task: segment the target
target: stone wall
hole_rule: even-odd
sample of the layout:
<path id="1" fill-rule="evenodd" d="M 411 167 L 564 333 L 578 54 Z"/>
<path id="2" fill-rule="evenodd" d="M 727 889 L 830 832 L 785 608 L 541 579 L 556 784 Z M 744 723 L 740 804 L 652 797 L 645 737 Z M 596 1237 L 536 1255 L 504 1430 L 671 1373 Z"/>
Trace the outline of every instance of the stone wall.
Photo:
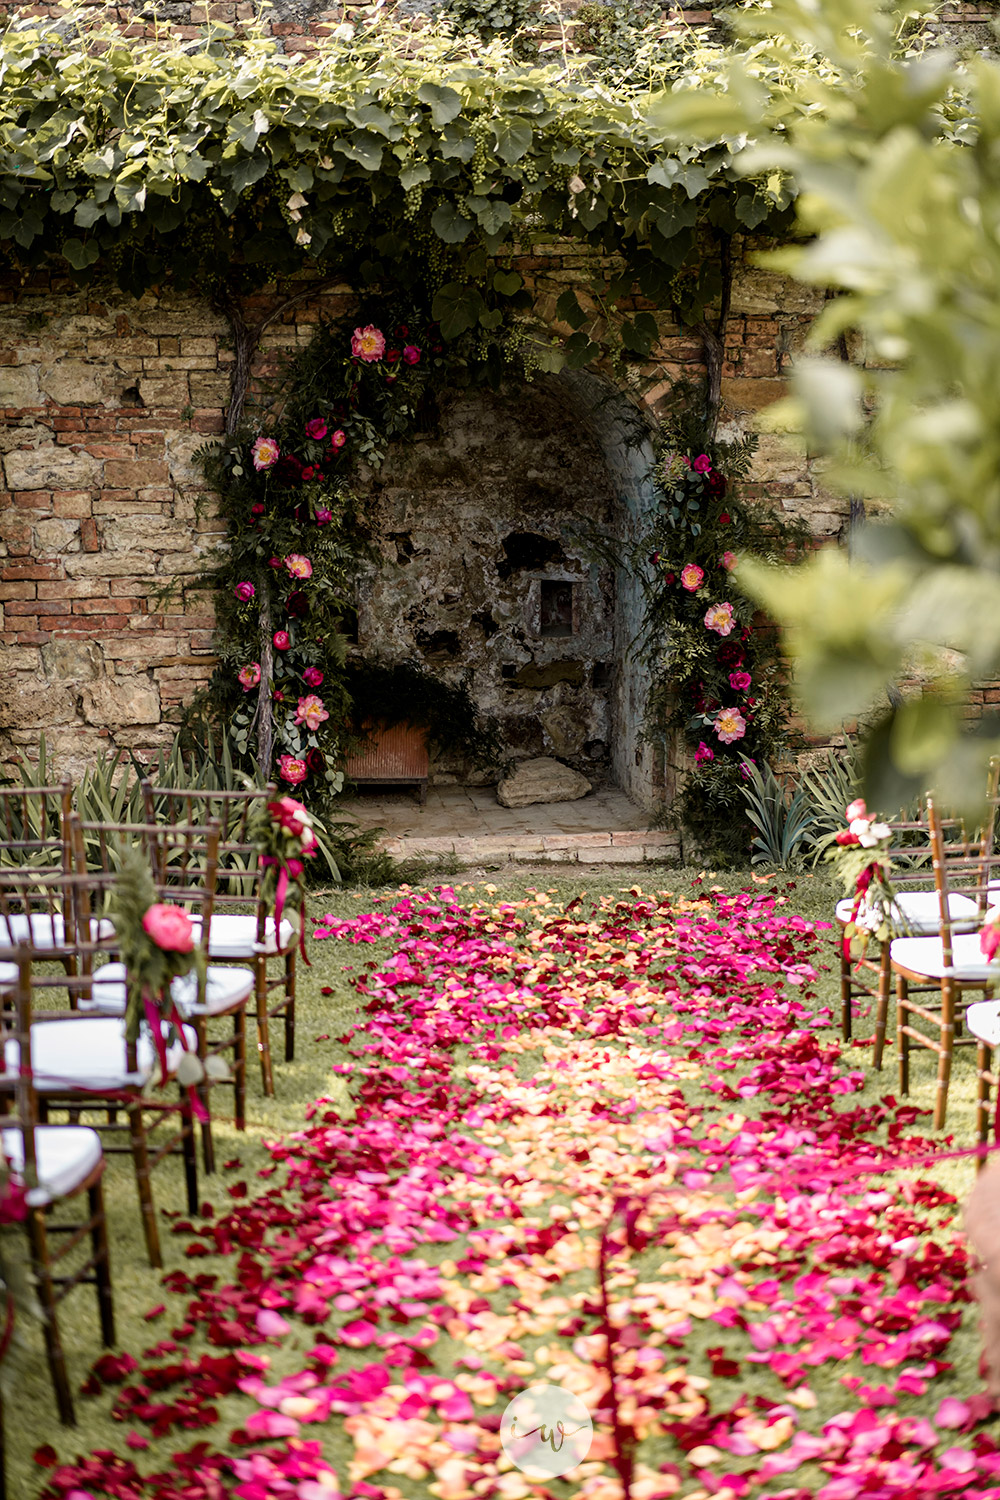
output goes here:
<path id="1" fill-rule="evenodd" d="M 34 751 L 41 730 L 64 765 L 77 770 L 109 743 L 145 752 L 169 741 L 182 704 L 207 680 L 213 664 L 211 599 L 196 587 L 198 571 L 221 534 L 192 454 L 222 426 L 231 362 L 225 321 L 196 297 L 152 293 L 137 301 L 111 289 L 80 291 L 68 280 L 40 276 L 22 286 L 0 286 L 0 454 L 4 483 L 0 496 L 0 640 L 5 648 L 0 683 L 0 748 L 7 754 Z M 727 340 L 724 386 L 727 419 L 741 427 L 781 391 L 789 353 L 801 343 L 817 305 L 815 295 L 740 264 Z M 845 523 L 844 505 L 825 494 L 809 457 L 767 437 L 762 444 L 754 485 L 769 500 L 808 518 L 819 539 L 836 538 Z M 603 391 L 619 386 L 622 404 L 643 420 L 656 421 L 679 374 L 700 374 L 701 345 L 691 333 L 666 329 L 650 366 L 603 372 Z M 597 266 L 574 246 L 538 244 L 516 262 L 535 290 L 537 317 L 559 333 L 554 303 L 567 284 L 587 285 Z M 353 299 L 346 286 L 298 304 L 272 324 L 255 370 L 262 380 L 278 373 L 282 355 L 307 343 L 320 316 L 343 316 Z M 639 477 L 629 470 L 629 447 L 608 426 L 600 397 L 582 418 L 605 457 L 599 508 L 633 499 Z M 590 704 L 596 742 L 601 690 L 593 689 L 593 666 L 607 657 L 587 646 Z M 619 681 L 612 715 L 620 726 L 640 710 L 625 705 L 631 689 Z M 282 288 L 253 299 L 254 318 L 276 305 Z M 527 665 L 521 655 L 497 650 L 496 667 Z M 517 460 L 527 487 L 532 465 L 528 442 Z M 645 753 L 629 738 L 628 757 Z M 527 509 L 522 530 L 535 529 Z"/>

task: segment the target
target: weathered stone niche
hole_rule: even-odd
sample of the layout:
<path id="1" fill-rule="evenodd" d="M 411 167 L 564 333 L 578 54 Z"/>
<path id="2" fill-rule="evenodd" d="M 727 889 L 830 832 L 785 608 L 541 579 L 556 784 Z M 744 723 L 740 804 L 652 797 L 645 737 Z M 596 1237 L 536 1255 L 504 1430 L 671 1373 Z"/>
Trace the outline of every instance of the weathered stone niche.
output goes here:
<path id="1" fill-rule="evenodd" d="M 598 429 L 572 380 L 546 378 L 499 394 L 477 390 L 439 393 L 437 429 L 393 451 L 372 486 L 374 523 L 384 564 L 361 582 L 358 605 L 359 650 L 394 661 L 417 660 L 451 683 L 466 680 L 477 705 L 500 722 L 506 750 L 516 759 L 552 754 L 598 782 L 615 778 L 615 752 L 623 737 L 635 740 L 637 704 L 622 686 L 626 677 L 617 580 L 593 547 L 594 534 L 621 535 L 626 509 Z M 465 778 L 465 767 L 443 760 L 431 769 L 436 782 Z"/>

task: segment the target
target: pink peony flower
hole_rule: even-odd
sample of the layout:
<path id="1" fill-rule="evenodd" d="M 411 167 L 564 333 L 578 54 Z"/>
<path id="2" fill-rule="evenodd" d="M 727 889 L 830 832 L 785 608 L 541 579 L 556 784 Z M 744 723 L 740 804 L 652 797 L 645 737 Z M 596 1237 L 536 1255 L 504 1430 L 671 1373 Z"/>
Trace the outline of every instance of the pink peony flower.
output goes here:
<path id="1" fill-rule="evenodd" d="M 304 781 L 308 774 L 308 769 L 304 761 L 288 755 L 282 755 L 279 759 L 279 770 L 281 777 L 291 784 L 298 784 Z"/>
<path id="2" fill-rule="evenodd" d="M 258 437 L 252 445 L 251 452 L 254 468 L 258 471 L 269 469 L 276 463 L 280 455 L 280 447 L 274 438 Z"/>
<path id="3" fill-rule="evenodd" d="M 241 581 L 234 587 L 234 594 L 237 599 L 242 602 L 249 602 L 255 595 L 256 590 L 253 584 L 248 581 Z"/>
<path id="4" fill-rule="evenodd" d="M 351 341 L 351 350 L 354 357 L 368 363 L 375 362 L 382 358 L 385 351 L 386 343 L 385 338 L 381 331 L 372 325 L 361 328 L 356 328 L 353 333 Z"/>
<path id="5" fill-rule="evenodd" d="M 409 365 L 414 365 L 420 361 L 421 356 L 421 352 L 420 348 L 412 344 L 404 345 L 403 354 L 403 359 Z"/>
<path id="6" fill-rule="evenodd" d="M 312 576 L 313 568 L 311 561 L 305 556 L 297 554 L 290 554 L 284 558 L 284 565 L 291 576 L 298 579 L 307 579 Z"/>
<path id="7" fill-rule="evenodd" d="M 687 563 L 682 570 L 680 577 L 683 588 L 691 592 L 696 592 L 701 585 L 704 578 L 704 570 L 699 566 L 693 563 Z"/>
<path id="8" fill-rule="evenodd" d="M 701 454 L 694 459 L 692 467 L 696 473 L 705 474 L 711 470 L 711 462 L 707 455 Z"/>
<path id="9" fill-rule="evenodd" d="M 284 630 L 279 630 L 274 633 L 273 639 L 273 643 L 276 649 L 283 651 L 289 649 L 292 641 L 288 632 Z"/>
<path id="10" fill-rule="evenodd" d="M 298 838 L 305 828 L 311 827 L 311 818 L 306 808 L 298 801 L 288 796 L 283 796 L 267 804 L 269 812 L 282 828 Z"/>
<path id="11" fill-rule="evenodd" d="M 1000 946 L 1000 925 L 994 925 L 988 921 L 980 931 L 980 948 L 988 963 L 992 962 L 997 951 Z M 1000 915 L 996 911 L 988 913 L 988 917 L 996 917 Z"/>
<path id="12" fill-rule="evenodd" d="M 313 731 L 317 730 L 322 722 L 326 721 L 330 716 L 319 697 L 313 693 L 299 698 L 295 718 L 295 723 L 304 725 Z"/>
<path id="13" fill-rule="evenodd" d="M 727 572 L 731 572 L 735 567 L 737 563 L 737 555 L 733 552 L 727 549 L 722 555 L 720 562 L 720 567 Z"/>
<path id="14" fill-rule="evenodd" d="M 156 945 L 165 952 L 190 953 L 194 946 L 194 933 L 192 921 L 187 912 L 175 905 L 164 903 L 155 903 L 148 908 L 142 918 L 143 929 Z"/>
<path id="15" fill-rule="evenodd" d="M 306 423 L 305 431 L 308 438 L 315 440 L 322 440 L 328 433 L 328 424 L 323 418 L 315 418 Z"/>
<path id="16" fill-rule="evenodd" d="M 735 708 L 724 708 L 716 714 L 714 721 L 715 731 L 722 744 L 730 744 L 744 737 L 746 730 L 746 722 L 741 713 Z"/>
<path id="17" fill-rule="evenodd" d="M 730 687 L 737 691 L 744 691 L 750 687 L 752 679 L 750 674 L 745 671 L 733 671 L 729 677 Z"/>
<path id="18" fill-rule="evenodd" d="M 858 798 L 853 801 L 848 806 L 845 811 L 846 820 L 850 823 L 858 819 L 864 819 L 868 816 L 865 799 Z"/>
<path id="19" fill-rule="evenodd" d="M 324 675 L 322 671 L 314 667 L 307 667 L 303 673 L 303 678 L 306 684 L 311 687 L 317 687 L 321 685 L 324 679 Z"/>
<path id="20" fill-rule="evenodd" d="M 345 432 L 341 429 L 337 429 L 332 433 L 330 441 L 330 446 L 334 449 L 340 449 L 345 445 L 347 440 Z"/>
<path id="21" fill-rule="evenodd" d="M 733 607 L 728 601 L 711 605 L 704 618 L 705 627 L 723 636 L 728 636 L 733 630 L 735 626 Z"/>
<path id="22" fill-rule="evenodd" d="M 835 842 L 841 846 L 852 846 L 860 843 L 859 835 L 848 830 L 841 830 L 835 836 Z"/>
<path id="23" fill-rule="evenodd" d="M 249 691 L 258 685 L 261 679 L 261 669 L 259 663 L 254 662 L 241 668 L 237 675 L 239 681 L 244 691 Z"/>
<path id="24" fill-rule="evenodd" d="M 699 742 L 695 757 L 696 763 L 710 762 L 714 760 L 714 752 L 711 747 L 704 742 Z"/>

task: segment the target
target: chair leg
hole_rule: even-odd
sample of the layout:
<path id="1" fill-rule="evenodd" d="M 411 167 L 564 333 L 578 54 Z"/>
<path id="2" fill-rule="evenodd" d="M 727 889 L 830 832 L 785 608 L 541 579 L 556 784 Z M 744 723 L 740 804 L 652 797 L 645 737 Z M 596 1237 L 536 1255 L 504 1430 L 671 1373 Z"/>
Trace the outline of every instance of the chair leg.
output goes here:
<path id="1" fill-rule="evenodd" d="M 109 1253 L 102 1181 L 98 1180 L 88 1189 L 89 1211 L 92 1225 L 91 1234 L 99 1318 L 104 1347 L 112 1347 L 116 1341 Z"/>
<path id="2" fill-rule="evenodd" d="M 940 1031 L 940 1049 L 933 1119 L 933 1128 L 938 1131 L 944 1127 L 947 1111 L 947 1104 L 954 1039 L 955 1007 L 955 990 L 953 985 L 946 980 L 942 986 L 942 1007 Z"/>
<path id="3" fill-rule="evenodd" d="M 977 1145 L 981 1147 L 986 1144 L 988 1133 L 991 1051 L 987 1044 L 980 1040 L 977 1043 L 976 1063 L 977 1071 Z M 977 1163 L 977 1172 L 981 1170 L 985 1161 L 985 1155 L 981 1155 Z"/>
<path id="4" fill-rule="evenodd" d="M 206 1116 L 201 1122 L 202 1153 L 205 1175 L 212 1175 L 215 1170 L 215 1160 L 214 1143 L 212 1133 L 208 1083 L 203 1083 L 197 1091 Z M 204 1016 L 198 1016 L 195 1021 L 198 1056 L 204 1061 L 207 1055 L 207 1022 Z"/>
<path id="5" fill-rule="evenodd" d="M 287 1000 L 285 1011 L 285 1062 L 294 1062 L 295 1038 L 296 972 L 296 952 L 293 948 L 285 957 L 285 988 Z"/>
<path id="6" fill-rule="evenodd" d="M 40 1309 L 42 1314 L 43 1332 L 51 1377 L 54 1389 L 60 1420 L 65 1426 L 75 1426 L 76 1422 L 65 1359 L 56 1318 L 56 1300 L 48 1260 L 48 1251 L 44 1212 L 41 1207 L 29 1211 L 27 1222 L 32 1267 Z"/>
<path id="7" fill-rule="evenodd" d="M 147 1136 L 140 1103 L 128 1107 L 128 1114 L 131 1148 L 135 1170 L 136 1182 L 148 1258 L 152 1267 L 162 1269 L 162 1256 L 151 1184 Z"/>
<path id="8" fill-rule="evenodd" d="M 244 1007 L 239 1007 L 234 1016 L 233 1080 L 234 1092 L 234 1116 L 235 1128 L 239 1131 L 245 1131 L 246 1125 L 246 1015 Z"/>
<path id="9" fill-rule="evenodd" d="M 905 1096 L 909 1094 L 909 1060 L 910 1040 L 903 1028 L 908 1022 L 907 1000 L 908 996 L 908 982 L 900 974 L 897 978 L 897 1042 L 900 1092 Z"/>
<path id="10" fill-rule="evenodd" d="M 881 1071 L 887 1029 L 889 998 L 891 979 L 890 943 L 886 942 L 881 945 L 878 981 L 878 994 L 873 1062 L 876 1070 Z"/>
<path id="11" fill-rule="evenodd" d="M 6 1446 L 4 1422 L 4 1409 L 2 1383 L 0 1383 L 0 1500 L 8 1500 L 8 1494 L 6 1482 Z"/>
<path id="12" fill-rule="evenodd" d="M 852 982 L 850 957 L 845 955 L 842 931 L 838 936 L 838 945 L 840 964 L 840 982 L 842 1039 L 846 1042 L 850 1041 L 852 1036 Z"/>
<path id="13" fill-rule="evenodd" d="M 255 967 L 256 977 L 256 1001 L 258 1048 L 262 1075 L 262 1087 L 265 1097 L 274 1097 L 274 1085 L 270 1045 L 267 988 L 266 958 L 262 955 L 257 958 Z"/>
<path id="14" fill-rule="evenodd" d="M 197 1214 L 199 1206 L 197 1167 L 197 1151 L 195 1142 L 194 1113 L 190 1097 L 185 1089 L 182 1088 L 180 1109 L 181 1117 L 181 1143 L 184 1168 L 188 1212 L 193 1215 Z"/>

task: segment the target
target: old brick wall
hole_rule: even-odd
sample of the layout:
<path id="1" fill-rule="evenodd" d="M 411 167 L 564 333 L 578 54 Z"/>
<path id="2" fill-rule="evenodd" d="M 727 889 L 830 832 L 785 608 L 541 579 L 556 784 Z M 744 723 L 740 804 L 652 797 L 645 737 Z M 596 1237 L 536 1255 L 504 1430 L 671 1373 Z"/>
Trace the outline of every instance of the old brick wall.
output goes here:
<path id="1" fill-rule="evenodd" d="M 181 707 L 208 678 L 213 664 L 211 599 L 195 586 L 200 568 L 221 534 L 193 454 L 223 423 L 231 362 L 226 321 L 197 298 L 164 293 L 135 300 L 111 289 L 80 291 L 68 280 L 39 277 L 22 286 L 0 286 L 0 455 L 4 484 L 0 494 L 0 602 L 4 651 L 0 689 L 0 751 L 32 753 L 42 729 L 61 763 L 77 770 L 108 744 L 146 751 L 169 741 Z M 724 372 L 725 419 L 740 426 L 752 423 L 759 408 L 781 393 L 789 355 L 801 342 L 818 305 L 815 294 L 740 264 L 737 269 Z M 845 506 L 825 493 L 810 458 L 777 438 L 763 438 L 754 486 L 774 503 L 808 518 L 819 539 L 835 538 L 845 525 Z M 656 419 L 678 374 L 699 374 L 702 348 L 692 333 L 666 330 L 651 365 L 603 373 Z M 538 318 L 556 331 L 554 302 L 568 284 L 587 285 L 596 267 L 576 247 L 539 243 L 521 256 L 518 267 L 535 288 Z M 279 373 L 282 355 L 308 342 L 319 316 L 339 317 L 353 305 L 349 288 L 299 303 L 271 326 L 255 372 L 263 380 Z M 256 298 L 248 313 L 257 318 L 285 294 L 277 288 Z"/>

